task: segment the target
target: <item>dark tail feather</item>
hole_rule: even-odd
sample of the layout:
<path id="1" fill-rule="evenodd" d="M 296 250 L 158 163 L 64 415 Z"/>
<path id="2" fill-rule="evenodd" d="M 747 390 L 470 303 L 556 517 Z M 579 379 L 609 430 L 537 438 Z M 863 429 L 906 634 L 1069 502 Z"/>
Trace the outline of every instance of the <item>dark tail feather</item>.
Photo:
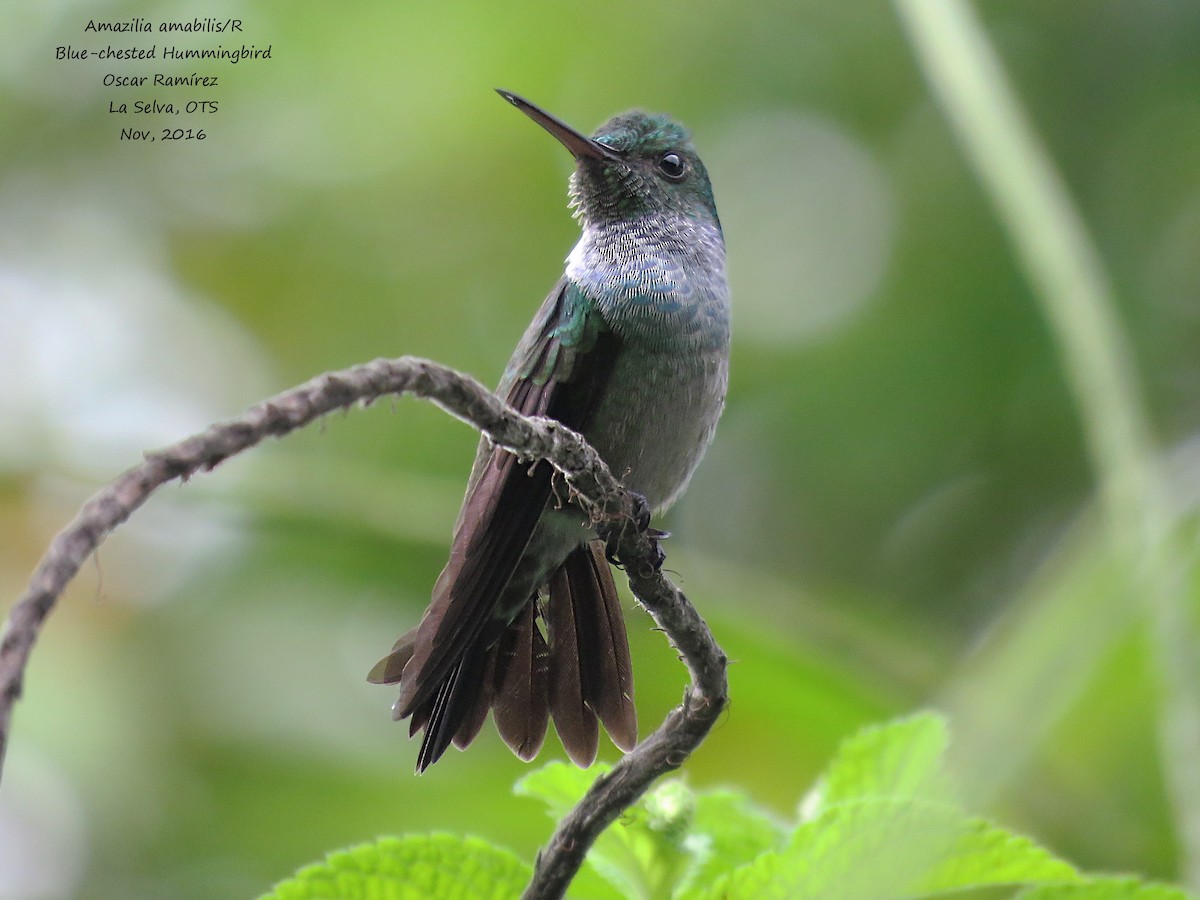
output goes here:
<path id="1" fill-rule="evenodd" d="M 487 651 L 480 685 L 474 703 L 465 715 L 454 735 L 453 742 L 458 749 L 463 750 L 472 742 L 482 728 L 492 704 L 494 695 L 494 684 L 497 653 L 497 644 Z"/>
<path id="2" fill-rule="evenodd" d="M 424 727 L 424 736 L 417 760 L 417 773 L 422 772 L 440 758 L 476 708 L 480 693 L 485 690 L 484 679 L 487 669 L 487 654 L 472 649 L 455 665 L 434 696 Z M 413 729 L 426 714 L 424 707 L 413 711 Z"/>
<path id="3" fill-rule="evenodd" d="M 433 695 L 410 712 L 409 736 L 425 730 L 416 766 L 419 773 L 438 760 L 451 743 L 464 750 L 479 732 L 491 708 L 501 737 L 521 759 L 531 760 L 542 747 L 549 720 L 547 689 L 548 647 L 536 623 L 537 601 L 533 599 L 493 645 L 483 652 L 472 646 L 446 677 Z M 401 682 L 405 667 L 413 655 L 415 629 L 400 639 L 391 653 L 373 668 L 368 679 L 376 683 Z M 404 718 L 399 700 L 393 708 L 395 718 Z"/>
<path id="4" fill-rule="evenodd" d="M 601 541 L 594 541 L 575 550 L 552 579 L 548 614 L 551 633 L 551 708 L 559 734 L 571 759 L 580 766 L 589 766 L 595 756 L 598 738 L 597 716 L 619 748 L 629 752 L 638 741 L 630 655 L 620 603 Z"/>
<path id="5" fill-rule="evenodd" d="M 417 631 L 416 627 L 400 637 L 395 643 L 392 651 L 372 668 L 367 677 L 368 682 L 376 684 L 394 684 L 400 681 L 405 667 L 413 655 Z"/>
<path id="6" fill-rule="evenodd" d="M 547 690 L 548 651 L 546 643 L 536 623 L 537 601 L 532 597 L 525 608 L 514 621 L 496 646 L 493 717 L 501 737 L 519 758 L 528 762 L 536 756 L 544 741 L 549 717 Z"/>
<path id="7" fill-rule="evenodd" d="M 551 576 L 547 616 L 550 634 L 550 709 L 558 734 L 569 757 L 579 766 L 586 767 L 594 760 L 598 746 L 598 724 L 595 713 L 585 703 L 577 617 L 579 603 L 575 595 L 576 586 L 568 574 L 568 569 L 565 564 Z"/>
<path id="8" fill-rule="evenodd" d="M 392 651 L 372 668 L 367 677 L 368 682 L 376 684 L 396 684 L 402 680 L 404 670 L 414 653 L 417 629 L 413 628 L 397 640 Z M 409 736 L 412 737 L 428 723 L 435 701 L 432 699 L 411 713 Z M 398 721 L 405 717 L 398 699 L 392 708 L 393 719 Z"/>
<path id="9" fill-rule="evenodd" d="M 429 718 L 434 704 L 432 700 L 429 703 L 413 712 L 410 719 L 409 736 L 411 738 L 428 724 Z M 396 718 L 398 703 L 393 706 L 393 717 Z"/>
<path id="10" fill-rule="evenodd" d="M 567 574 L 573 586 L 572 597 L 587 596 L 587 600 L 577 612 L 580 660 L 584 697 L 603 723 L 615 745 L 627 753 L 637 744 L 637 720 L 633 697 L 633 675 L 625 625 L 619 599 L 605 555 L 603 541 L 593 541 L 569 557 L 566 563 Z M 585 590 L 580 590 L 579 585 L 586 585 Z"/>
<path id="11" fill-rule="evenodd" d="M 392 710 L 396 719 L 411 715 L 409 736 L 425 731 L 417 762 L 418 773 L 437 761 L 452 742 L 462 750 L 476 737 L 491 708 L 500 736 L 521 759 L 531 760 L 541 748 L 551 715 L 569 757 L 582 768 L 594 762 L 598 747 L 599 722 L 603 722 L 615 745 L 628 752 L 638 741 L 630 655 L 620 603 L 600 540 L 576 548 L 550 579 L 550 597 L 544 614 L 549 630 L 549 647 L 537 624 L 538 606 L 534 597 L 498 639 L 484 650 L 478 637 L 429 696 L 406 711 L 399 699 Z M 402 683 L 414 656 L 417 628 L 398 639 L 391 653 L 373 668 L 367 679 L 375 683 Z"/>

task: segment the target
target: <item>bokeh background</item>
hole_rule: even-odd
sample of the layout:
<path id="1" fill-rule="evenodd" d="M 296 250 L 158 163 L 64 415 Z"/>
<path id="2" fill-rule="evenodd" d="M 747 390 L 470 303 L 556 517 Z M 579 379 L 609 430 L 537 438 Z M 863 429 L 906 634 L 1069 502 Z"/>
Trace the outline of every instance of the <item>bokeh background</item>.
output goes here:
<path id="1" fill-rule="evenodd" d="M 690 125 L 710 171 L 727 237 L 736 334 L 729 404 L 717 440 L 684 500 L 667 516 L 669 564 L 732 658 L 732 709 L 686 770 L 691 783 L 735 785 L 787 816 L 840 740 L 862 724 L 929 705 L 951 715 L 959 774 L 978 810 L 1029 833 L 1082 867 L 1176 879 L 1182 861 L 1156 745 L 1160 722 L 1151 641 L 1094 510 L 1096 476 L 1059 352 L 1005 231 L 928 91 L 891 5 L 840 2 L 517 4 L 164 3 L 9 0 L 0 11 L 0 594 L 12 602 L 47 543 L 84 499 L 151 448 L 171 442 L 316 374 L 382 356 L 426 355 L 494 382 L 578 234 L 565 206 L 568 154 L 490 91 L 513 88 L 585 130 L 631 105 L 670 112 Z M 531 857 L 552 826 L 537 804 L 509 793 L 525 770 L 488 727 L 472 748 L 414 778 L 415 746 L 389 718 L 393 690 L 365 684 L 365 672 L 419 616 L 444 557 L 476 438 L 466 426 L 408 399 L 338 416 L 162 493 L 102 547 L 54 612 L 33 657 L 0 792 L 0 897 L 249 897 L 329 850 L 387 834 L 435 830 L 477 833 Z M 1200 8 L 1185 0 L 988 0 L 974 6 L 1098 247 L 1138 369 L 1138 400 L 1169 463 L 1170 493 L 1185 514 L 1196 502 L 1200 406 Z M 56 46 L 103 47 L 83 26 L 141 15 L 156 23 L 200 15 L 243 18 L 245 34 L 175 38 L 180 46 L 271 45 L 271 60 L 177 65 L 55 60 Z M 686 675 L 664 640 L 627 598 L 643 729 L 679 700 Z M 104 88 L 105 73 L 218 74 L 212 90 Z M 138 100 L 218 100 L 212 116 L 119 116 L 108 104 Z M 121 142 L 120 128 L 204 127 L 203 142 Z M 162 37 L 119 35 L 114 45 L 165 43 Z M 541 758 L 563 757 L 552 737 Z"/>

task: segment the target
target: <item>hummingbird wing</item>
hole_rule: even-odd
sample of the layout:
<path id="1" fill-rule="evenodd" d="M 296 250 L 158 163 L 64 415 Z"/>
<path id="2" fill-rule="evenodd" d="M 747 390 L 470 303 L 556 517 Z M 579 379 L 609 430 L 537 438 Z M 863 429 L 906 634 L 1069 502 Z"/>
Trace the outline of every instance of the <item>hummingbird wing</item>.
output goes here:
<path id="1" fill-rule="evenodd" d="M 367 677 L 374 683 L 401 683 L 401 695 L 393 710 L 397 719 L 412 716 L 411 733 L 425 729 L 417 770 L 434 762 L 453 741 L 462 748 L 475 736 L 491 707 L 501 735 L 518 755 L 529 760 L 540 750 L 550 710 L 574 760 L 595 757 L 595 715 L 583 705 L 591 702 L 622 748 L 636 740 L 628 650 L 623 622 L 607 562 L 594 566 L 595 553 L 582 544 L 564 563 L 582 553 L 581 562 L 565 565 L 567 582 L 579 597 L 575 605 L 588 607 L 581 627 L 561 631 L 561 641 L 551 625 L 552 652 L 535 623 L 537 584 L 528 598 L 503 598 L 553 492 L 554 471 L 549 464 L 523 461 L 483 440 L 457 522 L 450 557 L 432 592 L 432 601 L 419 626 L 401 638 L 394 649 Z M 583 292 L 564 277 L 547 298 L 519 344 L 497 391 L 521 413 L 552 417 L 577 430 L 586 429 L 612 369 L 619 343 Z M 574 664 L 582 675 L 603 677 L 608 687 L 578 687 L 574 707 L 560 688 L 552 708 L 547 689 L 547 668 L 564 669 L 562 658 L 583 644 L 586 656 Z M 615 647 L 624 654 L 609 665 L 594 659 L 601 649 Z M 599 626 L 613 631 L 599 639 L 593 633 Z M 553 584 L 565 584 L 554 574 Z"/>

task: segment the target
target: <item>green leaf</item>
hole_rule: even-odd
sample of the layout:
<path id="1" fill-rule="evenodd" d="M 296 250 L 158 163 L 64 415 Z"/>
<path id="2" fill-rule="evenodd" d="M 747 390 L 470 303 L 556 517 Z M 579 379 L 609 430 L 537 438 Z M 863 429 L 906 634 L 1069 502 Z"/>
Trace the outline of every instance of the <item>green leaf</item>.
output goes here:
<path id="1" fill-rule="evenodd" d="M 541 768 L 527 774 L 515 783 L 513 790 L 516 795 L 540 800 L 547 805 L 547 812 L 552 818 L 559 819 L 574 807 L 597 779 L 611 770 L 606 764 L 596 764 L 586 771 L 560 761 L 552 761 Z"/>
<path id="2" fill-rule="evenodd" d="M 800 826 L 784 850 L 764 853 L 753 863 L 718 881 L 706 897 L 817 898 L 836 896 L 842 900 L 879 900 L 889 897 L 906 897 L 992 885 L 1079 881 L 1078 872 L 1031 841 L 978 819 L 969 818 L 950 805 L 928 801 L 877 798 L 840 803 Z"/>
<path id="3" fill-rule="evenodd" d="M 669 896 L 690 862 L 690 851 L 685 847 L 695 803 L 694 794 L 678 779 L 659 784 L 630 808 L 600 836 L 587 858 L 589 864 L 627 897 L 655 900 Z"/>
<path id="4" fill-rule="evenodd" d="M 629 841 L 617 834 L 622 819 L 605 830 L 589 852 L 585 865 L 572 883 L 571 896 L 603 896 L 605 885 L 611 885 L 621 897 L 637 897 L 642 895 L 642 872 L 636 856 L 627 845 Z M 543 801 L 549 816 L 558 821 L 574 807 L 598 778 L 611 770 L 607 765 L 597 764 L 586 771 L 560 761 L 552 761 L 518 780 L 514 786 L 515 795 Z"/>
<path id="5" fill-rule="evenodd" d="M 623 896 L 651 900 L 671 896 L 679 883 L 695 866 L 693 820 L 697 807 L 696 795 L 678 778 L 659 783 L 628 810 L 601 835 L 588 853 L 586 866 L 600 875 Z M 560 817 L 576 804 L 584 793 L 598 777 L 609 770 L 604 766 L 588 773 L 559 762 L 554 762 L 522 779 L 515 788 L 517 794 L 543 800 L 552 816 Z"/>
<path id="6" fill-rule="evenodd" d="M 791 833 L 737 791 L 719 790 L 695 793 L 679 779 L 662 782 L 614 823 L 595 843 L 582 876 L 601 874 L 624 898 L 727 898 L 878 900 L 956 895 L 989 890 L 1022 900 L 1187 900 L 1179 889 L 1122 878 L 1089 879 L 1029 839 L 964 813 L 951 799 L 942 764 L 948 742 L 946 722 L 937 714 L 923 713 L 882 725 L 868 727 L 845 742 L 805 804 L 806 815 Z M 521 780 L 516 792 L 543 800 L 555 816 L 564 815 L 607 768 L 586 773 L 562 763 L 553 763 Z M 598 896 L 586 877 L 572 885 L 572 896 Z"/>
<path id="7" fill-rule="evenodd" d="M 629 809 L 602 833 L 588 853 L 582 875 L 589 870 L 601 876 L 624 897 L 654 899 L 662 895 L 663 880 L 674 882 L 673 872 L 682 865 L 676 850 L 657 831 L 666 826 L 668 831 L 678 830 L 670 809 L 680 801 L 653 801 L 661 786 Z M 559 819 L 575 806 L 596 780 L 611 769 L 601 764 L 585 771 L 556 760 L 520 779 L 514 787 L 515 794 L 541 800 L 552 818 Z M 657 803 L 655 810 L 647 809 L 647 802 Z M 683 841 L 680 833 L 675 842 Z"/>
<path id="8" fill-rule="evenodd" d="M 767 814 L 753 805 L 745 795 L 735 791 L 718 789 L 698 795 L 686 844 L 693 861 L 679 883 L 677 894 L 682 897 L 710 885 L 715 879 L 751 862 L 766 851 L 780 848 L 788 830 Z"/>
<path id="9" fill-rule="evenodd" d="M 330 854 L 325 861 L 300 869 L 294 877 L 277 885 L 261 900 L 369 900 L 425 900 L 435 896 L 441 900 L 476 900 L 482 898 L 505 900 L 518 896 L 532 875 L 532 869 L 508 851 L 495 847 L 479 838 L 438 835 L 383 839 Z"/>
<path id="10" fill-rule="evenodd" d="M 1128 877 L 1093 878 L 1081 884 L 1039 886 L 1030 888 L 1019 893 L 1014 900 L 1189 900 L 1189 895 L 1181 889 L 1165 885 L 1147 883 Z"/>
<path id="11" fill-rule="evenodd" d="M 1081 875 L 1071 865 L 1057 858 L 1027 837 L 1008 831 L 982 819 L 971 818 L 959 829 L 950 851 L 934 865 L 919 882 L 922 889 L 932 892 L 1002 884 L 1030 884 L 1078 881 Z"/>
<path id="12" fill-rule="evenodd" d="M 866 727 L 844 742 L 822 777 L 802 802 L 802 817 L 809 820 L 839 802 L 874 797 L 947 799 L 949 795 L 942 772 L 942 761 L 949 740 L 946 721 L 936 713 L 924 712 L 885 724 Z"/>

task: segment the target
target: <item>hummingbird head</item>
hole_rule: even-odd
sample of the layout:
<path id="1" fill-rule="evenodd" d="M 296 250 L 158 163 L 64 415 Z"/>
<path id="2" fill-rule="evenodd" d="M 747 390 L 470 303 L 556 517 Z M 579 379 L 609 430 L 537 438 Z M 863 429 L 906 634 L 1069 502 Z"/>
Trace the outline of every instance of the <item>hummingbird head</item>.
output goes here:
<path id="1" fill-rule="evenodd" d="M 651 215 L 681 216 L 687 219 L 709 221 L 720 228 L 708 174 L 693 145 L 688 130 L 665 115 L 632 111 L 615 116 L 600 126 L 590 139 L 520 96 L 501 90 L 500 94 L 557 138 L 575 157 L 578 165 L 571 179 L 571 205 L 585 225 L 627 221 Z"/>

